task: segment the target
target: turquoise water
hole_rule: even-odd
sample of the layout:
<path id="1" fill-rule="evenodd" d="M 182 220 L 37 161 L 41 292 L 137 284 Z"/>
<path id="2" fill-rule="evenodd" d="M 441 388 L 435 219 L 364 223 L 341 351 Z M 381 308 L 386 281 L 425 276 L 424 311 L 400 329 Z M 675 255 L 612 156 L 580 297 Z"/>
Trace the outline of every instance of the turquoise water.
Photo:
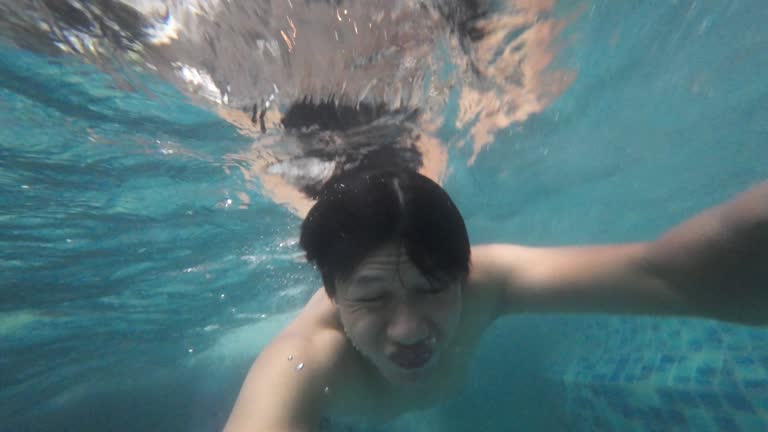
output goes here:
<path id="1" fill-rule="evenodd" d="M 248 148 L 250 142 L 232 126 L 158 78 L 137 72 L 130 78 L 153 94 L 122 91 L 109 75 L 72 57 L 48 57 L 1 43 L 0 52 L 0 348 L 0 430 L 61 431 L 216 430 L 226 418 L 246 369 L 264 344 L 319 285 L 319 279 L 302 260 L 296 241 L 300 219 L 263 196 L 259 181 L 243 174 L 244 161 L 230 156 Z M 438 134 L 451 150 L 445 185 L 464 212 L 473 242 L 501 241 L 537 245 L 627 241 L 652 238 L 669 226 L 768 176 L 768 81 L 762 72 L 768 68 L 768 10 L 760 1 L 677 1 L 671 2 L 569 2 L 561 12 L 582 11 L 564 30 L 556 66 L 577 71 L 572 85 L 543 111 L 503 130 L 469 167 L 469 129 L 455 127 L 456 93 L 448 100 Z M 519 316 L 504 319 L 488 331 L 473 366 L 471 383 L 458 399 L 379 427 L 383 430 L 453 431 L 474 430 L 622 430 L 768 430 L 768 331 L 694 320 L 582 316 Z"/>

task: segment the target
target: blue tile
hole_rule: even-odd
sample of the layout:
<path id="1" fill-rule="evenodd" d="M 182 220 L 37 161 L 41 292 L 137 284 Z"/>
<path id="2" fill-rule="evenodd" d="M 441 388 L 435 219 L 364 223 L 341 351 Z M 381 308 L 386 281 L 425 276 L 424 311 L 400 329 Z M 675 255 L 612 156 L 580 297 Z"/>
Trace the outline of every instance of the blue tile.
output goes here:
<path id="1" fill-rule="evenodd" d="M 720 333 L 720 332 L 715 329 L 710 329 L 703 335 L 705 336 L 705 340 L 709 343 L 718 345 L 722 343 L 723 339 L 721 334 Z"/>
<path id="2" fill-rule="evenodd" d="M 656 389 L 656 393 L 659 399 L 663 405 L 672 405 L 677 402 L 676 393 L 670 390 L 661 388 L 663 389 Z"/>
<path id="3" fill-rule="evenodd" d="M 711 387 L 711 385 L 713 381 L 711 378 L 706 378 L 698 376 L 693 379 L 694 383 L 702 387 Z"/>
<path id="4" fill-rule="evenodd" d="M 630 357 L 628 356 L 623 356 L 618 358 L 616 363 L 617 367 L 623 368 L 630 363 Z"/>
<path id="5" fill-rule="evenodd" d="M 665 409 L 665 416 L 668 421 L 671 425 L 682 425 L 686 423 L 686 417 L 680 411 L 673 409 Z"/>
<path id="6" fill-rule="evenodd" d="M 719 375 L 716 380 L 719 388 L 725 391 L 730 391 L 739 387 L 740 382 L 734 374 L 721 370 Z"/>
<path id="7" fill-rule="evenodd" d="M 750 413 L 754 413 L 754 410 L 749 400 L 739 393 L 723 393 L 723 398 L 729 407 L 736 410 Z"/>
<path id="8" fill-rule="evenodd" d="M 708 408 L 706 409 L 719 410 L 723 408 L 722 401 L 718 395 L 714 393 L 699 393 L 698 397 L 701 403 L 701 406 Z"/>
<path id="9" fill-rule="evenodd" d="M 746 390 L 755 391 L 768 391 L 768 379 L 748 379 L 743 381 L 742 380 L 742 385 Z"/>
<path id="10" fill-rule="evenodd" d="M 703 343 L 699 340 L 691 340 L 688 345 L 689 349 L 690 349 L 695 352 L 701 352 L 703 349 Z"/>
<path id="11" fill-rule="evenodd" d="M 752 357 L 748 356 L 739 356 L 734 360 L 737 365 L 744 366 L 750 366 L 755 364 L 756 363 L 754 359 Z"/>
<path id="12" fill-rule="evenodd" d="M 641 381 L 646 381 L 650 379 L 653 376 L 653 372 L 651 371 L 641 371 L 641 372 L 638 377 L 638 380 Z"/>
<path id="13" fill-rule="evenodd" d="M 759 417 L 755 416 L 751 416 L 738 419 L 744 431 L 763 431 L 768 430 L 768 419 L 763 419 Z"/>
<path id="14" fill-rule="evenodd" d="M 665 416 L 665 410 L 659 407 L 649 407 L 647 410 L 649 415 L 658 419 L 663 419 Z"/>
<path id="15" fill-rule="evenodd" d="M 699 403 L 698 399 L 693 395 L 693 393 L 687 390 L 674 390 L 675 397 L 680 403 L 689 407 L 698 407 Z"/>
<path id="16" fill-rule="evenodd" d="M 607 387 L 600 390 L 597 394 L 611 401 L 625 401 L 626 399 L 627 393 L 620 388 L 612 387 Z"/>
<path id="17" fill-rule="evenodd" d="M 621 412 L 623 408 L 624 408 L 626 404 L 621 400 L 613 398 L 606 398 L 605 401 L 608 406 L 612 411 L 617 412 Z"/>
<path id="18" fill-rule="evenodd" d="M 610 377 L 611 382 L 621 382 L 621 376 L 625 371 L 629 363 L 629 359 L 626 357 L 621 357 L 615 362 L 614 367 L 612 373 Z"/>
<path id="19" fill-rule="evenodd" d="M 583 396 L 577 396 L 572 399 L 573 403 L 579 406 L 587 406 L 592 404 L 591 400 Z"/>
<path id="20" fill-rule="evenodd" d="M 704 366 L 699 366 L 696 370 L 696 374 L 697 376 L 705 378 L 710 379 L 714 378 L 717 374 L 717 368 L 714 367 L 709 365 L 702 365 Z"/>
<path id="21" fill-rule="evenodd" d="M 724 393 L 735 392 L 741 392 L 741 387 L 739 381 L 734 378 L 720 377 L 717 381 L 717 386 L 718 390 Z"/>
<path id="22" fill-rule="evenodd" d="M 715 416 L 714 420 L 718 427 L 718 431 L 723 432 L 741 432 L 741 428 L 732 418 L 723 416 Z"/>
<path id="23" fill-rule="evenodd" d="M 694 415 L 689 418 L 687 423 L 688 427 L 687 430 L 694 432 L 715 431 L 719 432 L 716 426 L 713 422 L 709 416 Z"/>
<path id="24" fill-rule="evenodd" d="M 593 430 L 609 430 L 611 429 L 610 425 L 606 423 L 606 422 L 603 418 L 599 417 L 596 417 L 592 419 L 592 424 Z"/>
<path id="25" fill-rule="evenodd" d="M 636 412 L 632 407 L 628 405 L 624 405 L 621 410 L 621 414 L 624 418 L 628 419 L 632 419 L 637 417 Z"/>
<path id="26" fill-rule="evenodd" d="M 676 360 L 674 356 L 667 354 L 662 354 L 659 358 L 659 363 L 663 365 L 670 365 L 676 363 Z"/>
<path id="27" fill-rule="evenodd" d="M 599 374 L 593 374 L 591 377 L 591 381 L 594 383 L 606 383 L 610 382 L 609 380 L 609 376 L 606 374 L 597 373 Z"/>
<path id="28" fill-rule="evenodd" d="M 658 415 L 654 414 L 653 410 L 649 409 L 643 409 L 638 411 L 638 418 L 639 418 L 645 423 L 650 424 L 654 424 L 658 419 Z"/>

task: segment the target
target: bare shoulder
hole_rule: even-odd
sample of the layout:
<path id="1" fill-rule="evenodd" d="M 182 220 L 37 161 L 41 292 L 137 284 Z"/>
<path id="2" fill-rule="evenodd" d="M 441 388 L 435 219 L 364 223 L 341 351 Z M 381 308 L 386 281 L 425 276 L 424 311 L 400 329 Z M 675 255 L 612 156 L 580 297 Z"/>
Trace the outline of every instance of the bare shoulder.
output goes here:
<path id="1" fill-rule="evenodd" d="M 462 314 L 462 333 L 461 337 L 465 343 L 472 345 L 492 322 L 502 314 L 504 309 L 503 305 L 508 287 L 514 285 L 517 273 L 514 269 L 520 267 L 515 262 L 521 258 L 517 252 L 524 248 L 513 245 L 489 244 L 473 246 L 471 252 L 471 262 L 470 273 L 464 291 L 464 310 Z"/>
<path id="2" fill-rule="evenodd" d="M 300 431 L 311 430 L 332 402 L 326 388 L 332 382 L 337 382 L 345 358 L 347 343 L 343 333 L 326 324 L 327 316 L 316 295 L 290 325 L 265 347 L 253 364 L 245 380 L 225 430 L 229 432 L 259 430 L 282 431 Z"/>
<path id="3" fill-rule="evenodd" d="M 518 284 L 523 275 L 521 269 L 525 268 L 523 263 L 531 258 L 525 258 L 531 254 L 526 247 L 510 244 L 486 244 L 472 247 L 472 263 L 468 283 L 469 292 L 484 309 L 493 308 L 492 313 L 497 312 L 495 308 L 502 303 L 508 289 Z"/>
<path id="4" fill-rule="evenodd" d="M 476 285 L 481 284 L 490 284 L 498 281 L 500 277 L 509 278 L 519 266 L 518 264 L 526 259 L 526 255 L 530 255 L 532 248 L 522 246 L 513 244 L 485 244 L 483 245 L 477 245 L 472 247 L 472 265 L 470 277 L 470 282 Z"/>

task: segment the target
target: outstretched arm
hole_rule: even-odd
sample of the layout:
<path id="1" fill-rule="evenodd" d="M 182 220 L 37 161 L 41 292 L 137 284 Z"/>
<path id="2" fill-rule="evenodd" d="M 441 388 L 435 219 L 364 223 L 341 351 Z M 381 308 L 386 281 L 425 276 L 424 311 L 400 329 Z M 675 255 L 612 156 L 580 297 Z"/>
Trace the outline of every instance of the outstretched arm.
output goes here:
<path id="1" fill-rule="evenodd" d="M 529 312 L 579 312 L 698 316 L 756 325 L 768 325 L 768 181 L 751 189 L 726 203 L 708 210 L 672 229 L 655 241 L 620 245 L 544 248 L 531 248 L 513 245 L 489 245 L 473 248 L 473 266 L 472 283 L 480 288 L 496 290 L 499 296 L 500 313 Z"/>
<path id="2" fill-rule="evenodd" d="M 668 232 L 652 244 L 650 256 L 653 272 L 701 315 L 731 321 L 753 324 L 768 324 L 768 182 L 763 182 L 726 203 L 708 210 Z"/>

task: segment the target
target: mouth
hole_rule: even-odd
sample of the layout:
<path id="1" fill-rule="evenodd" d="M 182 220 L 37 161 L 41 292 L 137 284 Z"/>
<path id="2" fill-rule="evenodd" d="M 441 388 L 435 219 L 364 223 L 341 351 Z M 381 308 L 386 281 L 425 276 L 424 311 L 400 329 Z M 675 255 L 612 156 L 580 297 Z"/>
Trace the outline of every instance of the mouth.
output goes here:
<path id="1" fill-rule="evenodd" d="M 416 345 L 404 347 L 400 347 L 392 352 L 388 356 L 391 362 L 400 368 L 406 370 L 414 370 L 424 368 L 434 356 L 434 338 L 428 342 L 424 342 Z"/>

